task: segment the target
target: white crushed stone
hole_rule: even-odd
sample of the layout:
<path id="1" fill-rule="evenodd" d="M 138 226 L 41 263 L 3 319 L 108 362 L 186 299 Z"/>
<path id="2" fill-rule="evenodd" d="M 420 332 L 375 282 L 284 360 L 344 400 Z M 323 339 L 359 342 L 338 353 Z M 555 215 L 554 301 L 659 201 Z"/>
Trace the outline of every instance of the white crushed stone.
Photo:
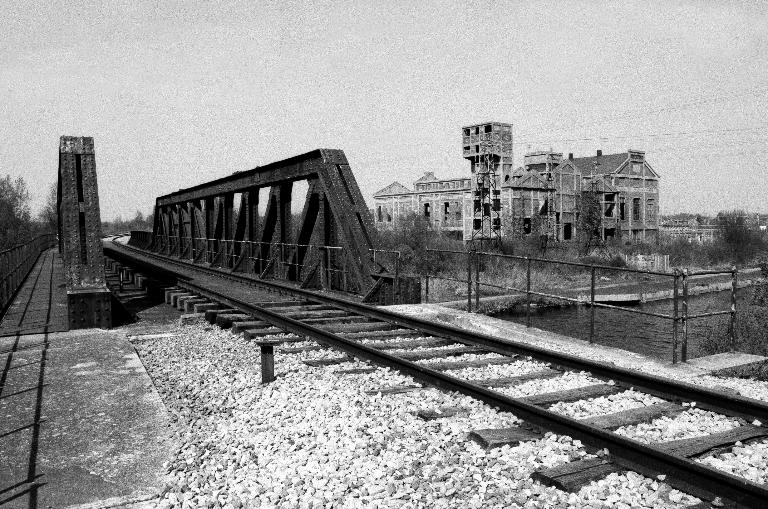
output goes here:
<path id="1" fill-rule="evenodd" d="M 496 364 L 485 366 L 469 367 L 445 371 L 450 375 L 465 379 L 487 379 L 517 376 L 544 369 L 550 366 L 547 364 L 534 361 L 522 360 L 518 360 L 508 364 Z"/>
<path id="2" fill-rule="evenodd" d="M 588 457 L 580 441 L 548 432 L 542 439 L 486 451 L 466 436 L 473 429 L 516 425 L 514 415 L 496 411 L 471 398 L 434 389 L 386 396 L 365 394 L 365 387 L 414 382 L 386 368 L 358 375 L 337 375 L 335 370 L 365 367 L 363 362 L 350 362 L 328 368 L 312 368 L 302 364 L 299 355 L 276 355 L 276 382 L 261 386 L 258 348 L 228 332 L 192 325 L 179 328 L 180 337 L 140 342 L 135 345 L 175 422 L 178 447 L 167 467 L 166 485 L 159 508 L 222 507 L 237 509 L 263 507 L 397 507 L 410 508 L 595 507 L 592 492 L 568 494 L 529 479 L 534 470 Z M 638 507 L 683 507 L 685 503 L 635 504 L 627 482 L 616 481 L 608 490 L 608 496 L 619 494 L 619 502 Z M 470 407 L 471 413 L 425 422 L 412 412 L 448 406 Z M 666 489 L 659 482 L 657 492 Z"/>
<path id="3" fill-rule="evenodd" d="M 650 479 L 634 472 L 630 471 L 621 474 L 611 473 L 605 478 L 591 483 L 580 490 L 578 494 L 582 501 L 589 504 L 581 507 L 606 507 L 624 509 L 629 509 L 637 507 L 668 507 L 676 505 L 682 507 L 699 503 L 699 499 L 674 489 L 669 486 L 654 479 Z"/>
<path id="4" fill-rule="evenodd" d="M 501 358 L 505 356 L 499 354 L 493 353 L 487 353 L 482 354 L 467 354 L 456 356 L 451 356 L 451 361 L 458 361 L 465 362 L 483 360 Z M 421 364 L 428 365 L 436 363 L 440 363 L 445 362 L 445 358 L 439 358 L 437 359 L 428 359 L 417 361 Z"/>
<path id="5" fill-rule="evenodd" d="M 569 403 L 565 402 L 559 402 L 550 406 L 549 410 L 577 419 L 584 419 L 590 417 L 609 414 L 652 405 L 664 402 L 664 400 L 657 397 L 632 390 L 628 390 L 620 393 L 583 400 Z"/>
<path id="6" fill-rule="evenodd" d="M 741 422 L 734 418 L 695 408 L 692 408 L 673 417 L 665 416 L 655 419 L 651 422 L 618 428 L 615 432 L 644 443 L 663 442 L 704 436 L 728 430 L 739 426 Z"/>
<path id="7" fill-rule="evenodd" d="M 542 379 L 536 379 L 514 386 L 496 388 L 497 391 L 515 398 L 530 396 L 540 394 L 580 388 L 605 382 L 592 376 L 588 373 L 584 372 L 566 371 L 560 376 L 552 378 Z"/>
<path id="8" fill-rule="evenodd" d="M 768 381 L 758 381 L 739 378 L 702 375 L 700 370 L 681 364 L 674 366 L 642 355 L 638 353 L 598 344 L 589 344 L 585 341 L 534 329 L 528 329 L 522 325 L 478 314 L 447 308 L 434 304 L 387 306 L 388 310 L 405 315 L 446 324 L 467 330 L 482 333 L 541 348 L 607 364 L 613 364 L 617 366 L 671 379 L 717 389 L 727 387 L 736 391 L 742 396 L 768 402 Z"/>
<path id="9" fill-rule="evenodd" d="M 403 342 L 418 341 L 423 341 L 429 338 L 426 336 L 412 337 L 392 336 L 394 337 L 378 338 L 365 338 L 357 341 L 363 344 L 376 343 L 380 343 L 384 342 L 388 343 L 395 344 Z"/>
<path id="10" fill-rule="evenodd" d="M 737 442 L 731 451 L 712 456 L 709 456 L 696 460 L 702 463 L 737 476 L 745 478 L 756 483 L 763 484 L 768 483 L 768 441 L 763 441 L 755 443 L 745 444 Z"/>

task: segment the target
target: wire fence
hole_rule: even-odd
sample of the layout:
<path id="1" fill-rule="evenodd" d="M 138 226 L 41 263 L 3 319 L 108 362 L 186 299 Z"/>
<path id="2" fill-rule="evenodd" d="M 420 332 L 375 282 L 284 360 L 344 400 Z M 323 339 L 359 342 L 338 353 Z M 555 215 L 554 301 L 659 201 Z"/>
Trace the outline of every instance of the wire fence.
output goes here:
<path id="1" fill-rule="evenodd" d="M 429 290 L 435 287 L 435 281 L 443 280 L 466 285 L 466 307 L 468 311 L 479 310 L 483 296 L 524 296 L 526 326 L 531 327 L 532 297 L 536 296 L 548 300 L 588 306 L 590 310 L 589 331 L 589 343 L 595 342 L 595 310 L 600 308 L 657 318 L 667 321 L 672 325 L 671 355 L 673 364 L 678 362 L 678 348 L 682 362 L 688 361 L 689 325 L 691 321 L 718 316 L 729 315 L 728 331 L 731 351 L 735 350 L 736 334 L 738 270 L 734 267 L 724 270 L 690 271 L 686 269 L 667 272 L 620 267 L 475 251 L 459 251 L 428 249 L 428 253 L 434 253 L 442 257 L 454 257 L 452 267 L 464 266 L 463 277 L 434 273 L 424 274 L 424 298 L 428 303 L 432 297 Z M 597 295 L 598 281 L 605 273 L 621 273 L 627 276 L 642 277 L 648 279 L 643 283 L 634 282 L 627 287 L 637 290 L 645 286 L 646 293 L 655 298 L 665 297 L 673 300 L 671 313 L 663 313 L 608 303 L 612 301 Z M 690 290 L 692 278 L 703 276 L 720 276 L 729 275 L 730 309 L 692 313 L 690 305 Z M 643 292 L 633 292 L 610 298 L 638 304 L 643 299 Z M 559 267 L 571 267 L 567 283 Z M 555 274 L 546 285 L 541 284 L 542 275 Z"/>

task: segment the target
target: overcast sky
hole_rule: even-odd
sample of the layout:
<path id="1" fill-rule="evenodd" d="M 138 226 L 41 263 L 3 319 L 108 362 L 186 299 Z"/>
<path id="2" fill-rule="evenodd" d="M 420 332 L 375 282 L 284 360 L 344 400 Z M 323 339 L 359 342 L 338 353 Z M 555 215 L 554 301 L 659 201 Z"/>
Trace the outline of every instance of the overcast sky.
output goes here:
<path id="1" fill-rule="evenodd" d="M 470 167 L 461 156 L 460 126 L 490 120 L 514 123 L 516 166 L 527 149 L 552 149 L 577 156 L 641 149 L 661 177 L 661 213 L 684 211 L 712 213 L 735 207 L 767 212 L 768 80 L 768 4 L 760 2 L 509 2 L 458 1 L 448 2 L 271 2 L 71 1 L 16 1 L 0 11 L 0 174 L 22 175 L 31 189 L 36 210 L 56 175 L 59 135 L 94 136 L 103 220 L 151 211 L 157 195 L 321 147 L 344 149 L 366 199 L 395 179 L 408 186 L 427 170 L 443 177 L 467 175 Z"/>

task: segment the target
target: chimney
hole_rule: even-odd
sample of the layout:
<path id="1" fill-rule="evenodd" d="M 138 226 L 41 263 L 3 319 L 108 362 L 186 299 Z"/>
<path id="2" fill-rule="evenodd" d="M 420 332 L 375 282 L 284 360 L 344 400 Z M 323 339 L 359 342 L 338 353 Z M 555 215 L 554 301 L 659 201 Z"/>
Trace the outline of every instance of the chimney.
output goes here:
<path id="1" fill-rule="evenodd" d="M 597 157 L 601 157 L 602 155 L 602 150 L 598 149 L 597 152 Z"/>
<path id="2" fill-rule="evenodd" d="M 568 160 L 571 160 L 572 162 L 573 158 L 573 153 L 569 153 L 568 156 Z"/>

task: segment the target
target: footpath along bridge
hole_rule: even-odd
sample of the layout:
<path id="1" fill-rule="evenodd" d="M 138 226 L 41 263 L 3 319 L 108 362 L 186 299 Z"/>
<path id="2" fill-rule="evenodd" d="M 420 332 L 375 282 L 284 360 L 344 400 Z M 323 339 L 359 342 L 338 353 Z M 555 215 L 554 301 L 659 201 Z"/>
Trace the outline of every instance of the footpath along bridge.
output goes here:
<path id="1" fill-rule="evenodd" d="M 2 255 L 2 293 L 0 414 L 7 416 L 0 432 L 0 507 L 60 507 L 106 500 L 125 505 L 156 502 L 170 439 L 163 405 L 136 353 L 117 327 L 130 313 L 129 301 L 157 296 L 184 313 L 182 321 L 206 320 L 241 334 L 260 352 L 262 383 L 274 383 L 283 356 L 328 349 L 339 352 L 305 362 L 322 370 L 362 359 L 371 365 L 338 372 L 350 376 L 387 366 L 411 377 L 417 384 L 381 388 L 373 392 L 395 395 L 431 386 L 464 394 L 520 418 L 520 426 L 474 430 L 469 436 L 488 449 L 540 439 L 547 430 L 583 441 L 590 456 L 552 468 L 537 469 L 530 474 L 539 482 L 573 493 L 613 472 L 634 471 L 701 499 L 700 507 L 762 507 L 768 497 L 766 486 L 696 461 L 701 455 L 768 438 L 768 403 L 738 394 L 656 376 L 532 345 L 530 339 L 547 339 L 546 333 L 518 328 L 511 339 L 395 312 L 372 304 L 419 303 L 422 296 L 421 278 L 401 274 L 397 255 L 380 249 L 370 216 L 343 151 L 322 149 L 157 197 L 153 230 L 102 240 L 93 138 L 61 137 L 59 159 L 59 240 L 47 235 Z M 613 430 L 684 413 L 695 405 L 739 423 L 728 430 L 656 444 L 627 437 Z M 554 410 L 551 406 L 628 393 L 644 394 L 655 403 L 580 419 Z M 515 397 L 510 389 L 539 380 L 567 380 L 580 373 L 588 375 L 590 383 Z M 534 363 L 538 368 L 505 376 L 458 376 L 462 369 L 514 365 L 520 361 Z M 426 420 L 459 414 L 468 410 L 450 407 L 420 414 Z M 292 201 L 302 201 L 301 215 L 292 216 Z M 729 363 L 760 360 L 734 355 Z"/>

